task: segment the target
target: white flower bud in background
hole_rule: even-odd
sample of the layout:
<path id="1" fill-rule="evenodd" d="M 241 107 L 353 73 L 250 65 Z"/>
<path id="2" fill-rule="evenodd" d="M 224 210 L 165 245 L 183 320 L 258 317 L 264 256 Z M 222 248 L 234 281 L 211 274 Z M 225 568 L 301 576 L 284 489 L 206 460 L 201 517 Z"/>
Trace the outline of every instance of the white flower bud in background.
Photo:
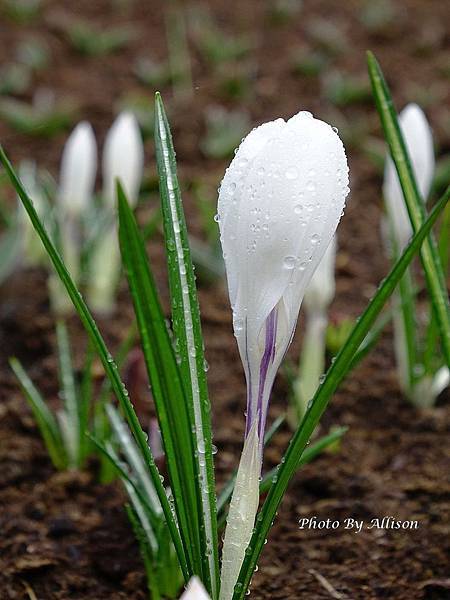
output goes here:
<path id="1" fill-rule="evenodd" d="M 224 177 L 219 194 L 218 217 L 233 317 L 234 330 L 247 380 L 247 436 L 257 420 L 258 459 L 256 469 L 259 477 L 262 458 L 262 444 L 270 392 L 277 371 L 293 336 L 301 303 L 311 278 L 334 234 L 342 213 L 348 191 L 348 168 L 344 149 L 336 129 L 303 111 L 288 120 L 278 119 L 255 128 L 243 141 Z M 230 573 L 237 573 L 240 567 L 227 563 L 222 567 Z M 256 510 L 241 517 L 254 524 Z M 227 529 L 237 525 L 228 518 Z M 231 597 L 221 593 L 221 600 L 227 600 Z M 235 582 L 230 581 L 227 590 L 232 589 Z M 242 555 L 235 549 L 236 561 Z"/>
<path id="2" fill-rule="evenodd" d="M 336 237 L 333 237 L 307 288 L 304 299 L 306 322 L 299 367 L 298 377 L 294 383 L 294 390 L 297 413 L 294 424 L 298 425 L 298 421 L 302 419 L 306 411 L 308 402 L 312 399 L 316 391 L 325 368 L 326 334 L 328 323 L 327 311 L 335 293 L 335 279 Z"/>
<path id="3" fill-rule="evenodd" d="M 210 597 L 207 593 L 203 585 L 197 576 L 193 576 L 189 582 L 183 594 L 181 595 L 180 600 L 210 600 Z"/>
<path id="4" fill-rule="evenodd" d="M 419 191 L 425 204 L 429 194 L 435 170 L 435 161 L 431 128 L 422 109 L 417 104 L 408 104 L 400 114 L 398 119 L 411 162 L 412 167 Z M 403 251 L 412 235 L 413 231 L 395 166 L 389 155 L 386 162 L 383 191 L 387 214 L 381 225 L 382 238 L 388 255 L 395 259 Z M 432 406 L 437 395 L 436 390 L 442 390 L 438 382 L 436 387 L 432 376 L 427 375 L 412 385 L 409 373 L 418 366 L 411 365 L 403 315 L 401 294 L 397 290 L 393 296 L 393 306 L 394 346 L 399 384 L 403 392 L 418 406 Z M 409 287 L 413 285 L 408 272 L 404 275 Z"/>
<path id="5" fill-rule="evenodd" d="M 308 314 L 319 313 L 325 314 L 335 295 L 335 268 L 337 244 L 335 236 L 333 237 L 325 252 L 322 259 L 313 275 L 309 284 L 306 290 L 304 298 L 305 308 Z"/>
<path id="6" fill-rule="evenodd" d="M 107 134 L 104 145 L 102 166 L 103 180 L 103 192 L 104 200 L 111 206 L 115 208 L 116 200 L 116 178 L 120 180 L 129 202 L 132 206 L 136 205 L 143 174 L 144 156 L 143 142 L 137 121 L 134 115 L 129 112 L 122 112 L 116 119 Z"/>
<path id="7" fill-rule="evenodd" d="M 103 153 L 103 197 L 105 205 L 105 209 L 108 208 L 110 223 L 95 248 L 91 258 L 88 290 L 87 291 L 89 301 L 93 309 L 99 313 L 108 314 L 113 310 L 115 302 L 115 294 L 120 274 L 121 262 L 117 228 L 114 222 L 116 214 L 116 182 L 120 180 L 130 205 L 135 206 L 138 200 L 138 196 L 143 174 L 144 154 L 143 144 L 137 121 L 133 114 L 128 112 L 123 112 L 117 118 L 106 136 Z"/>
<path id="8" fill-rule="evenodd" d="M 427 200 L 434 174 L 435 164 L 432 133 L 425 115 L 419 106 L 415 104 L 408 104 L 399 115 L 399 124 L 403 135 L 419 190 L 424 202 Z M 396 169 L 392 159 L 388 156 L 386 162 L 383 191 L 389 220 L 391 224 L 391 229 L 398 254 L 405 248 L 412 234 L 412 228 Z"/>
<path id="9" fill-rule="evenodd" d="M 95 136 L 91 125 L 84 120 L 76 126 L 69 137 L 64 147 L 61 160 L 60 174 L 58 194 L 58 212 L 63 217 L 70 215 L 80 215 L 91 203 L 94 189 L 97 167 L 97 152 Z"/>
<path id="10" fill-rule="evenodd" d="M 78 283 L 80 275 L 80 258 L 82 246 L 82 222 L 85 210 L 92 201 L 97 167 L 97 152 L 95 136 L 90 124 L 84 121 L 78 124 L 72 132 L 64 146 L 61 162 L 59 186 L 57 195 L 56 218 L 58 223 L 61 252 L 66 266 L 75 282 Z M 49 278 L 49 287 L 52 306 L 57 313 L 63 314 L 72 310 L 72 304 L 57 276 L 53 273 Z"/>

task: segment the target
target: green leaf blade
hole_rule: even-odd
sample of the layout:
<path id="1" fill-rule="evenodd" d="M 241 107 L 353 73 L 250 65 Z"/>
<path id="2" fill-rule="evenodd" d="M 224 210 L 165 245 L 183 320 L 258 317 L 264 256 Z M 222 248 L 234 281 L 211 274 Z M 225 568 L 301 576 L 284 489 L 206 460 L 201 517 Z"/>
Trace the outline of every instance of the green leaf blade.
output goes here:
<path id="1" fill-rule="evenodd" d="M 66 442 L 66 447 L 69 460 L 69 466 L 74 467 L 80 466 L 80 409 L 78 401 L 69 340 L 67 329 L 63 321 L 57 321 L 56 328 L 59 362 L 60 387 L 63 395 L 64 407 L 64 421 L 67 425 L 62 429 Z"/>
<path id="2" fill-rule="evenodd" d="M 217 598 L 219 587 L 218 548 L 217 539 L 217 515 L 209 399 L 208 395 L 202 334 L 199 308 L 194 273 L 176 168 L 175 154 L 169 125 L 160 94 L 156 94 L 155 103 L 155 143 L 159 176 L 164 228 L 169 270 L 169 280 L 172 303 L 173 327 L 179 349 L 179 354 L 181 361 L 179 366 L 189 403 L 191 426 L 194 448 L 196 448 L 197 492 L 201 509 L 200 513 L 204 564 L 204 583 L 213 599 Z"/>
<path id="3" fill-rule="evenodd" d="M 148 261 L 143 240 L 120 183 L 118 183 L 119 235 L 122 255 L 135 310 L 147 372 L 151 383 L 164 448 L 180 533 L 190 574 L 202 575 L 202 564 L 198 522 L 197 499 L 195 491 L 195 471 L 189 419 L 187 412 L 186 401 L 175 355 Z"/>
<path id="4" fill-rule="evenodd" d="M 57 469 L 64 469 L 67 465 L 67 459 L 65 449 L 57 421 L 45 402 L 40 393 L 31 380 L 21 364 L 16 358 L 10 358 L 10 365 L 19 382 L 21 388 L 25 396 L 32 411 L 50 457 L 52 462 Z"/>

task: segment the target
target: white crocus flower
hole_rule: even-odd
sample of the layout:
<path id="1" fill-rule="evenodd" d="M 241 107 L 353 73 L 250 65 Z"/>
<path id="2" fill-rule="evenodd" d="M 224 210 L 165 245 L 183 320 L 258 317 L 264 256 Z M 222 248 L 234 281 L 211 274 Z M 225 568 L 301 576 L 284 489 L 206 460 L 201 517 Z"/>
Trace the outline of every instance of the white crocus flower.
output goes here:
<path id="1" fill-rule="evenodd" d="M 79 217 L 89 205 L 92 198 L 97 168 L 97 152 L 95 136 L 91 126 L 88 122 L 84 121 L 77 125 L 69 137 L 64 147 L 61 162 L 58 196 L 58 208 L 62 215 L 73 215 Z"/>
<path id="2" fill-rule="evenodd" d="M 306 289 L 334 234 L 343 210 L 348 190 L 348 170 L 344 147 L 335 129 L 306 112 L 300 112 L 286 122 L 282 119 L 266 123 L 253 130 L 241 144 L 221 184 L 218 207 L 218 216 L 232 309 L 234 330 L 247 380 L 247 437 L 256 420 L 257 428 L 254 439 L 258 446 L 258 461 L 247 461 L 259 477 L 262 460 L 262 447 L 269 397 L 276 373 L 293 336 L 299 311 Z M 240 548 L 234 548 L 235 561 L 239 561 L 238 568 L 231 562 L 223 562 L 221 600 L 229 600 L 249 537 L 239 541 Z M 227 529 L 238 526 L 245 519 L 253 526 L 256 510 L 252 507 L 234 523 L 229 516 Z M 254 480 L 254 472 L 245 474 L 248 480 Z M 234 504 L 240 505 L 239 498 L 232 497 Z M 224 557 L 228 550 L 225 543 Z"/>
<path id="3" fill-rule="evenodd" d="M 299 368 L 299 375 L 294 386 L 297 405 L 298 419 L 302 420 L 307 408 L 307 404 L 312 398 L 317 389 L 325 367 L 326 333 L 328 322 L 327 310 L 335 295 L 335 276 L 336 238 L 333 237 L 308 286 L 304 298 L 304 303 L 306 315 L 306 325 Z"/>
<path id="4" fill-rule="evenodd" d="M 192 577 L 187 586 L 186 589 L 181 596 L 179 600 L 210 600 L 210 597 L 207 593 L 204 587 L 197 576 Z"/>
<path id="5" fill-rule="evenodd" d="M 84 210 L 91 204 L 94 189 L 97 166 L 97 152 L 95 136 L 91 126 L 88 122 L 83 121 L 77 125 L 69 137 L 64 147 L 61 162 L 59 186 L 57 196 L 57 206 L 56 213 L 62 254 L 66 265 L 74 280 L 78 282 L 80 274 L 80 257 L 82 242 L 82 222 Z M 72 305 L 56 275 L 52 275 L 49 280 L 50 291 L 53 305 L 57 312 L 62 313 L 72 309 Z"/>
<path id="6" fill-rule="evenodd" d="M 408 104 L 399 115 L 399 123 L 408 152 L 414 174 L 422 200 L 426 202 L 432 183 L 435 167 L 432 132 L 424 113 L 417 104 Z M 388 253 L 395 258 L 404 250 L 413 232 L 405 201 L 394 164 L 390 156 L 387 156 L 383 189 L 387 218 L 382 221 L 382 237 Z M 411 387 L 409 358 L 408 354 L 405 327 L 401 307 L 401 295 L 395 291 L 393 298 L 393 304 L 395 308 L 393 317 L 394 333 L 394 347 L 399 381 L 402 391 L 411 398 L 415 404 L 424 406 L 433 404 L 435 397 L 435 390 L 440 388 L 433 384 L 433 378 L 428 376 L 416 383 L 413 390 Z M 404 277 L 409 277 L 408 272 Z"/>
<path id="7" fill-rule="evenodd" d="M 134 115 L 129 112 L 121 112 L 108 132 L 105 140 L 102 165 L 103 177 L 103 188 L 104 199 L 111 207 L 115 208 L 116 192 L 116 179 L 120 180 L 128 200 L 132 207 L 136 205 L 143 174 L 144 152 L 142 139 L 138 123 Z"/>
<path id="8" fill-rule="evenodd" d="M 107 134 L 104 145 L 102 166 L 103 170 L 103 197 L 105 204 L 105 221 L 109 221 L 94 251 L 91 259 L 88 295 L 92 308 L 101 313 L 110 313 L 114 306 L 114 297 L 120 273 L 120 252 L 116 227 L 114 223 L 116 211 L 116 181 L 120 180 L 128 200 L 132 206 L 136 206 L 143 174 L 144 154 L 143 144 L 137 121 L 133 114 L 124 112 L 119 115 Z"/>
<path id="9" fill-rule="evenodd" d="M 419 106 L 415 104 L 408 104 L 399 115 L 399 123 L 410 158 L 420 194 L 425 202 L 429 194 L 435 167 L 432 132 L 425 115 Z M 399 254 L 405 248 L 412 234 L 412 228 L 393 160 L 388 156 L 386 164 L 383 191 L 389 220 L 396 250 Z"/>

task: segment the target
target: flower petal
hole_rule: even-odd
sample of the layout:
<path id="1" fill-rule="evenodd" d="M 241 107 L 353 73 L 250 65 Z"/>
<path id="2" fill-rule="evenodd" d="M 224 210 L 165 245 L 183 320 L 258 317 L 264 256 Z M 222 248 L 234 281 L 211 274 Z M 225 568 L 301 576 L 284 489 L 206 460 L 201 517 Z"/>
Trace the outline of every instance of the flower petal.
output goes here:
<path id="1" fill-rule="evenodd" d="M 144 153 L 142 140 L 137 120 L 131 112 L 121 112 L 111 127 L 106 136 L 103 154 L 103 174 L 104 196 L 107 202 L 114 206 L 116 179 L 120 179 L 128 200 L 133 207 L 137 202 L 143 173 Z"/>
<path id="2" fill-rule="evenodd" d="M 61 160 L 60 179 L 58 195 L 60 209 L 62 214 L 79 215 L 88 205 L 93 193 L 97 167 L 97 152 L 95 136 L 91 126 L 88 122 L 84 121 L 75 126 L 64 147 Z"/>
<path id="3" fill-rule="evenodd" d="M 432 133 L 425 115 L 419 106 L 415 104 L 408 104 L 399 115 L 399 123 L 411 161 L 414 173 L 420 193 L 425 203 L 429 193 L 433 177 L 435 166 Z M 385 198 L 387 210 L 393 227 L 399 251 L 405 247 L 412 233 L 410 221 L 395 167 L 389 155 L 386 162 L 383 192 Z"/>

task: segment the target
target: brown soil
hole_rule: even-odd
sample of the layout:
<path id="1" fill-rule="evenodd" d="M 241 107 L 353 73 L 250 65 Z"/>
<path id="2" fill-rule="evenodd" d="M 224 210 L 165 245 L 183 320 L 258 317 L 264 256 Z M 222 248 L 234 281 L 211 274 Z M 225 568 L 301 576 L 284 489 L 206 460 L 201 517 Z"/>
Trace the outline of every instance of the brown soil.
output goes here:
<path id="1" fill-rule="evenodd" d="M 336 424 L 349 426 L 338 453 L 326 453 L 296 476 L 283 503 L 253 581 L 251 597 L 262 599 L 330 598 L 414 600 L 450 598 L 449 561 L 449 519 L 450 501 L 448 439 L 449 394 L 441 397 L 435 410 L 417 412 L 400 396 L 395 379 L 391 339 L 389 330 L 369 358 L 341 386 L 323 420 L 323 431 Z M 92 464 L 86 473 L 55 473 L 46 455 L 34 423 L 6 362 L 10 354 L 19 356 L 51 401 L 58 402 L 53 326 L 42 272 L 29 271 L 13 276 L 0 290 L 0 402 L 0 598 L 52 600 L 145 599 L 144 569 L 123 508 L 124 496 L 118 484 L 100 486 L 96 481 L 96 464 Z M 253 32 L 258 43 L 254 54 L 258 67 L 250 98 L 235 103 L 249 111 L 253 123 L 307 109 L 326 119 L 362 119 L 369 135 L 380 135 L 376 114 L 371 105 L 359 105 L 332 112 L 317 80 L 293 75 L 288 62 L 292 47 L 313 48 L 309 26 L 320 18 L 337 24 L 347 36 L 348 50 L 333 58 L 333 66 L 352 74 L 365 74 L 365 49 L 373 48 L 387 73 L 399 106 L 420 90 L 429 92 L 427 109 L 441 154 L 450 149 L 448 118 L 448 86 L 442 68 L 447 50 L 442 32 L 446 19 L 445 2 L 408 0 L 392 2 L 400 17 L 381 33 L 368 34 L 358 18 L 362 2 L 333 3 L 323 0 L 307 3 L 298 18 L 276 27 L 266 20 L 263 1 L 215 0 L 209 4 L 221 27 L 228 31 Z M 146 53 L 161 59 L 166 53 L 162 2 L 136 3 L 121 15 L 113 12 L 107 0 L 70 2 L 47 1 L 38 24 L 20 27 L 1 20 L 2 61 L 12 59 L 16 43 L 32 34 L 46 40 L 52 51 L 53 67 L 36 78 L 36 84 L 52 87 L 59 97 L 77 100 L 82 117 L 90 119 L 102 140 L 120 95 L 141 88 L 130 71 L 135 57 Z M 352 196 L 339 231 L 338 283 L 333 318 L 357 316 L 388 268 L 379 241 L 380 174 L 358 143 L 349 146 Z M 201 288 L 200 293 L 213 409 L 218 479 L 221 483 L 236 463 L 242 440 L 244 400 L 243 376 L 231 330 L 230 311 L 223 285 Z M 176 105 L 166 90 L 183 183 L 199 176 L 218 184 L 226 163 L 203 157 L 198 146 L 204 130 L 203 111 L 208 104 L 221 102 L 209 65 L 193 50 L 194 102 Z M 126 49 L 105 58 L 85 58 L 73 52 L 57 24 L 71 16 L 84 17 L 99 25 L 131 23 L 139 35 Z M 40 164 L 55 171 L 65 135 L 49 141 L 21 136 L 0 123 L 0 137 L 12 159 L 35 156 Z M 345 520 L 348 516 L 368 521 L 386 516 L 419 522 L 419 530 L 364 530 L 359 534 L 347 530 L 298 530 L 299 517 Z M 116 319 L 101 324 L 114 348 L 126 330 L 132 312 L 124 289 Z M 271 417 L 286 409 L 287 384 L 280 376 L 273 395 Z M 165 294 L 164 269 L 160 238 L 149 244 L 159 283 Z M 267 454 L 267 467 L 278 462 L 289 438 L 287 429 L 279 434 Z M 199 224 L 188 191 L 185 196 L 190 227 L 198 231 Z M 74 318 L 71 325 L 83 351 L 82 330 Z M 153 166 L 152 143 L 147 144 L 147 162 Z M 295 357 L 300 345 L 300 333 L 290 354 Z"/>

